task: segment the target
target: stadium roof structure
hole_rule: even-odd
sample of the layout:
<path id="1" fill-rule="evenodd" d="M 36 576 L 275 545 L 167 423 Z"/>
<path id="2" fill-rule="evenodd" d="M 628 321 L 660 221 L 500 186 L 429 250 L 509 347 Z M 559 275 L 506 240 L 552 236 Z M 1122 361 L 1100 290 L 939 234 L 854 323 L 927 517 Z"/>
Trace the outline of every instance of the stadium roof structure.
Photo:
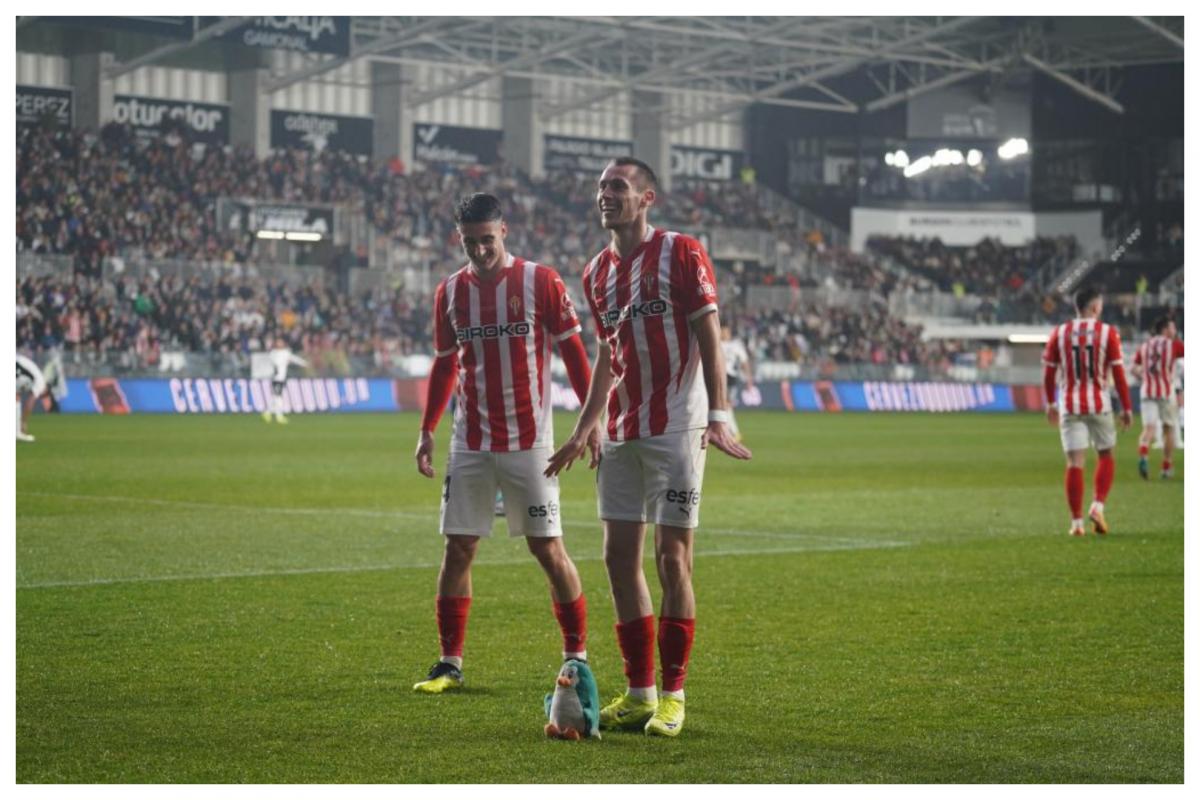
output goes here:
<path id="1" fill-rule="evenodd" d="M 878 111 L 922 93 L 984 75 L 1000 80 L 1014 72 L 1042 71 L 1082 95 L 1119 113 L 1124 110 L 1115 97 L 1124 67 L 1184 61 L 1183 19 L 1179 17 L 556 17 L 352 17 L 349 56 L 309 55 L 304 65 L 271 75 L 266 88 L 272 92 L 304 80 L 322 80 L 322 75 L 354 60 L 442 62 L 469 69 L 466 75 L 440 86 L 412 93 L 405 103 L 414 106 L 461 91 L 500 75 L 568 78 L 581 88 L 574 99 L 541 108 L 544 119 L 588 107 L 618 92 L 694 90 L 714 94 L 713 107 L 671 120 L 674 129 L 729 115 L 759 103 L 850 113 Z M 216 35 L 205 27 L 191 40 L 158 47 L 113 66 L 116 73 L 169 58 Z M 245 18 L 226 18 L 215 24 L 225 31 Z M 18 28 L 40 18 L 19 18 Z"/>

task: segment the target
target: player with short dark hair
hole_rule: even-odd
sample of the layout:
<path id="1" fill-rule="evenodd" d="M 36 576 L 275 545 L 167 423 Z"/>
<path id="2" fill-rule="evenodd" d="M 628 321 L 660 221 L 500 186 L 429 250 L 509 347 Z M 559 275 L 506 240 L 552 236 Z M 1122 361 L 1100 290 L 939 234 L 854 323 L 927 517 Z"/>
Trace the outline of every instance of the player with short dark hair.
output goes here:
<path id="1" fill-rule="evenodd" d="M 1155 321 L 1152 336 L 1139 347 L 1135 354 L 1132 372 L 1141 382 L 1140 390 L 1142 430 L 1139 440 L 1139 473 L 1143 479 L 1149 479 L 1148 452 L 1157 429 L 1161 425 L 1163 448 L 1163 460 L 1160 475 L 1164 480 L 1173 476 L 1172 456 L 1174 452 L 1176 432 L 1179 428 L 1179 411 L 1177 402 L 1175 376 L 1177 360 L 1184 356 L 1184 343 L 1177 338 L 1174 320 L 1164 316 Z"/>
<path id="2" fill-rule="evenodd" d="M 414 690 L 435 694 L 463 686 L 463 646 L 472 596 L 471 567 L 480 538 L 492 535 L 493 503 L 498 488 L 503 492 L 510 536 L 522 536 L 549 580 L 554 612 L 563 635 L 563 658 L 586 659 L 586 602 L 579 575 L 563 544 L 558 481 L 541 473 L 553 447 L 551 408 L 551 350 L 557 344 L 575 392 L 584 401 L 590 375 L 577 314 L 562 279 L 553 268 L 509 255 L 504 244 L 508 230 L 496 197 L 479 193 L 461 200 L 454 215 L 468 263 L 437 285 L 433 313 L 435 353 L 415 458 L 420 474 L 433 478 L 434 431 L 457 382 L 457 405 L 442 497 L 440 526 L 445 548 L 437 585 L 436 616 L 442 655 Z"/>
<path id="3" fill-rule="evenodd" d="M 656 177 L 647 163 L 622 157 L 609 162 L 598 181 L 597 204 L 603 226 L 611 233 L 611 242 L 585 269 L 582 286 L 601 338 L 588 395 L 571 438 L 551 457 L 546 473 L 552 476 L 584 454 L 608 409 L 601 457 L 595 457 L 599 514 L 604 524 L 604 555 L 618 621 L 615 630 L 625 666 L 628 690 L 601 710 L 601 726 L 668 736 L 679 735 L 684 721 L 684 683 L 694 635 L 695 603 L 692 581 L 693 533 L 697 526 L 705 461 L 709 444 L 739 460 L 752 457 L 730 432 L 713 267 L 702 245 L 692 237 L 651 227 L 646 218 L 656 199 Z M 662 700 L 658 695 L 655 678 L 655 618 L 641 560 L 647 521 L 655 524 L 655 557 L 663 595 L 656 635 L 662 667 Z"/>
<path id="4" fill-rule="evenodd" d="M 1130 395 L 1124 372 L 1120 338 L 1116 328 L 1100 321 L 1104 301 L 1096 289 L 1085 287 L 1075 293 L 1076 319 L 1061 324 L 1052 331 L 1043 353 L 1045 397 L 1049 424 L 1058 427 L 1067 462 L 1065 481 L 1067 500 L 1071 513 L 1070 536 L 1085 535 L 1082 507 L 1084 488 L 1083 470 L 1089 443 L 1095 446 L 1099 457 L 1093 479 L 1094 499 L 1088 514 L 1097 535 L 1110 531 L 1104 515 L 1104 505 L 1114 479 L 1115 465 L 1112 454 L 1116 443 L 1116 431 L 1112 416 L 1108 377 L 1110 370 L 1122 404 L 1121 427 L 1127 430 L 1132 418 Z"/>

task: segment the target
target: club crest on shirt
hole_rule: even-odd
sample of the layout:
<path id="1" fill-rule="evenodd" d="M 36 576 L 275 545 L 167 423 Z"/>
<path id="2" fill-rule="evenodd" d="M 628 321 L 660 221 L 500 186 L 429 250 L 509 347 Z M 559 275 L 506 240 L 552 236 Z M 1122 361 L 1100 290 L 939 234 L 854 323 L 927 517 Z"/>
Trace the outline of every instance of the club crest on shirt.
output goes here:
<path id="1" fill-rule="evenodd" d="M 643 294 L 652 294 L 656 293 L 657 285 L 657 276 L 653 273 L 648 273 L 642 277 L 641 281 L 642 283 Z"/>
<path id="2" fill-rule="evenodd" d="M 521 300 L 516 296 L 512 296 L 507 303 L 512 317 L 517 317 L 521 316 Z"/>
<path id="3" fill-rule="evenodd" d="M 573 302 L 568 295 L 564 293 L 561 299 L 561 319 L 564 321 L 570 321 L 576 318 L 577 314 Z"/>

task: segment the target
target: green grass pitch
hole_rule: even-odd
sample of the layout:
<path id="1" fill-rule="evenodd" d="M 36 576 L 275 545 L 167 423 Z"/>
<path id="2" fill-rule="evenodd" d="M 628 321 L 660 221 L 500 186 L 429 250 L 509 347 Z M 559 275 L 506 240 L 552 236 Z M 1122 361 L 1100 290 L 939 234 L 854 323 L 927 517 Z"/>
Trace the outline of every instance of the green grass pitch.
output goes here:
<path id="1" fill-rule="evenodd" d="M 1136 476 L 1135 434 L 1122 434 L 1107 539 L 1067 537 L 1058 436 L 1038 415 L 786 415 L 741 414 L 752 463 L 710 454 L 694 565 L 700 617 L 689 677 L 687 726 L 677 741 L 614 733 L 578 745 L 543 738 L 542 700 L 558 667 L 560 642 L 544 579 L 521 541 L 508 540 L 503 520 L 480 550 L 466 650 L 466 691 L 432 698 L 410 691 L 435 658 L 434 583 L 442 545 L 435 526 L 449 420 L 438 433 L 438 480 L 426 481 L 414 469 L 415 415 L 294 417 L 288 426 L 265 425 L 258 417 L 36 417 L 36 444 L 18 446 L 16 485 L 16 778 L 21 782 L 1174 782 L 1183 781 L 1183 482 L 1143 482 Z M 591 611 L 589 649 L 604 700 L 623 687 L 590 474 L 578 464 L 562 482 L 567 541 L 582 573 Z M 557 415 L 560 441 L 573 419 Z"/>

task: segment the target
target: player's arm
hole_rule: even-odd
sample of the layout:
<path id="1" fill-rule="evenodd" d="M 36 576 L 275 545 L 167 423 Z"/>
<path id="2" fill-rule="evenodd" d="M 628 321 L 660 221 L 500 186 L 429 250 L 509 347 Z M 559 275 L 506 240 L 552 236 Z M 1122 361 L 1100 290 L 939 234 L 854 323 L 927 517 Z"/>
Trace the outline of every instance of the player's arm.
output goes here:
<path id="1" fill-rule="evenodd" d="M 1131 366 L 1130 371 L 1134 378 L 1140 381 L 1144 374 L 1144 367 L 1142 363 L 1142 349 L 1140 348 L 1135 352 L 1133 362 Z"/>
<path id="2" fill-rule="evenodd" d="M 1043 354 L 1043 387 L 1047 420 L 1050 425 L 1057 427 L 1059 423 L 1059 414 L 1055 396 L 1056 392 L 1057 374 L 1060 363 L 1060 359 L 1057 335 L 1051 334 Z"/>
<path id="3" fill-rule="evenodd" d="M 1120 418 L 1122 429 L 1128 429 L 1132 422 L 1132 402 L 1123 364 L 1120 338 L 1115 328 L 1110 328 L 1108 352 L 1114 356 L 1109 363 L 1112 373 L 1113 382 L 1116 387 L 1122 407 Z"/>
<path id="4" fill-rule="evenodd" d="M 434 303 L 433 334 L 435 359 L 430 372 L 426 393 L 426 400 L 415 455 L 418 472 L 428 478 L 434 477 L 433 463 L 434 441 L 433 434 L 453 392 L 458 364 L 458 352 L 456 334 L 449 318 L 444 284 L 439 284 L 435 292 Z"/>
<path id="5" fill-rule="evenodd" d="M 306 359 L 305 359 L 290 352 L 288 354 L 289 362 L 302 368 L 308 368 L 309 364 Z"/>
<path id="6" fill-rule="evenodd" d="M 586 404 L 591 376 L 591 371 L 582 337 L 577 332 L 559 342 L 559 352 L 567 372 L 570 383 L 582 405 Z"/>
<path id="7" fill-rule="evenodd" d="M 426 399 L 415 457 L 418 471 L 426 477 L 431 478 L 435 475 L 432 462 L 434 449 L 434 433 L 448 403 L 454 388 L 458 363 L 457 351 L 436 358 L 431 368 L 426 393 Z"/>
<path id="8" fill-rule="evenodd" d="M 590 448 L 591 456 L 589 467 L 597 466 L 599 459 L 598 445 L 599 433 L 598 429 L 612 382 L 610 345 L 600 338 L 596 357 L 591 373 L 591 378 L 581 412 L 571 436 L 550 458 L 544 473 L 549 478 L 568 468 Z"/>
<path id="9" fill-rule="evenodd" d="M 704 380 L 707 391 L 709 404 L 709 414 L 705 440 L 732 457 L 740 459 L 751 459 L 751 451 L 735 440 L 728 427 L 729 413 L 726 389 L 724 356 L 720 344 L 720 329 L 716 308 L 692 319 L 690 325 L 697 338 Z"/>

